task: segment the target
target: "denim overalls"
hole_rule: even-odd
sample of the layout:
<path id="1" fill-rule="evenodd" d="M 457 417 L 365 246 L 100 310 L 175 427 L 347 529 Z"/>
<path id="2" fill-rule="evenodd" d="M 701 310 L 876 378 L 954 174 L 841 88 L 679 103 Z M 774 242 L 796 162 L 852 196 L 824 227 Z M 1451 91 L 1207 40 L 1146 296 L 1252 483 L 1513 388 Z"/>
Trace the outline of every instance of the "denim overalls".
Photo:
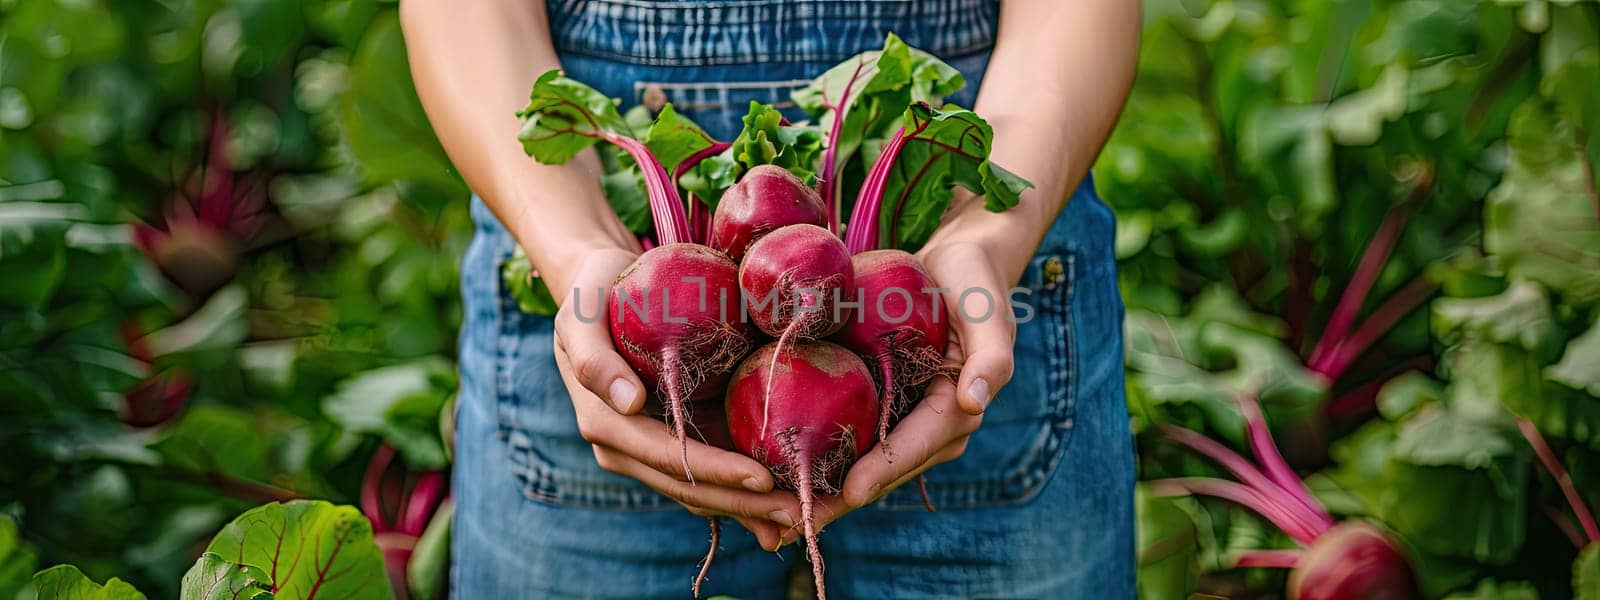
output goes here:
<path id="1" fill-rule="evenodd" d="M 1132 450 L 1123 391 L 1121 329 L 1123 312 L 1115 272 L 1112 216 L 1087 179 L 1071 197 L 1021 280 L 1035 311 L 1017 330 L 1015 378 L 1000 393 L 961 458 L 928 471 L 928 491 L 939 512 L 928 514 L 912 485 L 831 524 L 821 537 L 829 589 L 837 598 L 1125 598 L 1133 596 Z M 512 254 L 514 241 L 480 201 L 473 199 L 476 233 L 461 267 L 465 314 L 460 346 L 461 377 L 455 457 L 452 597 L 465 600 L 512 598 L 685 598 L 707 544 L 706 522 L 632 479 L 604 472 L 579 434 L 569 399 L 554 363 L 551 320 L 522 313 L 501 284 L 499 264 Z M 794 87 L 852 54 L 880 46 L 887 31 L 943 57 L 966 75 L 970 87 L 947 100 L 970 107 L 994 40 L 999 6 L 992 0 L 549 0 L 553 40 L 568 74 L 628 103 L 669 101 L 720 139 L 730 138 L 751 99 L 778 104 L 800 120 L 787 96 Z M 792 545 L 773 555 L 730 521 L 704 590 L 749 600 L 785 597 L 789 572 L 800 560 Z"/>

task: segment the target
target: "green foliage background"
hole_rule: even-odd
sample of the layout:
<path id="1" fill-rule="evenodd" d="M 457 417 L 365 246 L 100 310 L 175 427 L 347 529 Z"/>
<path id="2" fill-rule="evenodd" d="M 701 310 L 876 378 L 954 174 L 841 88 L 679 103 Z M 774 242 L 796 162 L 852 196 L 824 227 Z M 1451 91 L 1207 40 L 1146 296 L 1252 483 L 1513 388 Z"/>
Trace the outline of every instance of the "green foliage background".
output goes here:
<path id="1" fill-rule="evenodd" d="M 1151 435 L 1154 423 L 1184 424 L 1244 450 L 1235 396 L 1257 389 L 1286 453 L 1336 516 L 1375 520 L 1408 544 L 1429 597 L 1600 597 L 1600 555 L 1567 539 L 1573 513 L 1515 424 L 1521 418 L 1541 430 L 1590 506 L 1600 502 L 1600 74 L 1600 6 L 1586 2 L 1150 0 L 1138 81 L 1123 118 L 1096 167 L 1097 186 L 1119 216 L 1117 248 L 1128 307 L 1129 408 L 1139 440 L 1141 478 L 1221 474 L 1217 467 Z M 445 469 L 456 328 L 460 320 L 456 265 L 470 235 L 463 185 L 445 160 L 412 92 L 393 3 L 370 0 L 0 0 L 0 513 L 0 599 L 23 591 L 34 569 L 71 562 L 96 582 L 119 576 L 153 597 L 174 597 L 209 539 L 247 508 L 289 494 L 355 504 L 369 457 L 386 443 L 416 472 Z M 1251 514 L 1218 501 L 1158 498 L 1140 491 L 1141 593 L 1151 598 L 1281 591 L 1281 571 L 1230 568 L 1238 551 L 1292 545 Z M 1311 358 L 1347 287 L 1362 272 L 1374 276 L 1353 328 L 1373 341 L 1337 370 Z M 1392 254 L 1363 272 L 1362 254 L 1387 221 L 1397 234 Z"/>

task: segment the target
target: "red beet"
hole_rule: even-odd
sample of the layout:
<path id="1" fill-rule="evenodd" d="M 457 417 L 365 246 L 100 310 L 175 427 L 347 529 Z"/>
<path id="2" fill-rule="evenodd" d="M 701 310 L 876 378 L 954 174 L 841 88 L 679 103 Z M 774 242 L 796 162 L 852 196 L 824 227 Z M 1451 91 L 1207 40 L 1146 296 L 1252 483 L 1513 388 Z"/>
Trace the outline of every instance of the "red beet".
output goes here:
<path id="1" fill-rule="evenodd" d="M 1417 589 L 1412 570 L 1403 552 L 1385 533 L 1372 525 L 1360 522 L 1346 522 L 1336 526 L 1319 536 L 1304 554 L 1290 573 L 1288 587 L 1290 600 L 1401 600 L 1417 597 Z"/>
<path id="2" fill-rule="evenodd" d="M 666 408 L 666 419 L 681 442 L 685 471 L 692 482 L 687 457 L 687 402 L 713 397 L 722 389 L 733 366 L 750 347 L 755 335 L 754 328 L 738 319 L 738 291 L 735 266 L 724 254 L 698 244 L 672 243 L 647 251 L 621 274 L 611 289 L 608 314 L 611 334 L 617 350 L 641 378 L 654 390 Z"/>
<path id="3" fill-rule="evenodd" d="M 819 195 L 797 177 L 784 168 L 772 165 L 761 165 L 752 168 L 741 177 L 740 181 L 724 193 L 713 216 L 708 245 L 724 252 L 736 262 L 740 262 L 749 246 L 762 236 L 783 226 L 797 224 L 826 225 L 827 215 Z"/>
<path id="4" fill-rule="evenodd" d="M 801 519 L 819 598 L 826 598 L 822 573 L 823 563 L 817 546 L 813 510 L 816 494 L 837 494 L 850 465 L 873 444 L 871 433 L 878 415 L 878 398 L 865 363 L 848 350 L 828 342 L 806 342 L 779 349 L 777 344 L 766 344 L 740 364 L 729 387 L 726 402 L 729 429 L 737 450 L 769 467 L 780 486 L 795 491 L 802 505 Z"/>
<path id="5" fill-rule="evenodd" d="M 877 425 L 879 439 L 884 439 L 892 422 L 918 399 L 914 396 L 932 379 L 950 371 L 942 363 L 948 340 L 948 322 L 937 292 L 926 292 L 938 287 L 913 255 L 897 250 L 872 250 L 855 255 L 852 260 L 861 308 L 832 339 L 867 359 L 877 371 L 882 402 Z"/>
<path id="6" fill-rule="evenodd" d="M 835 333 L 848 319 L 849 307 L 838 302 L 851 303 L 855 298 L 854 272 L 851 258 L 840 239 L 822 227 L 806 224 L 786 226 L 773 231 L 751 244 L 739 270 L 739 282 L 750 317 L 762 331 L 783 341 L 791 339 L 815 339 Z"/>

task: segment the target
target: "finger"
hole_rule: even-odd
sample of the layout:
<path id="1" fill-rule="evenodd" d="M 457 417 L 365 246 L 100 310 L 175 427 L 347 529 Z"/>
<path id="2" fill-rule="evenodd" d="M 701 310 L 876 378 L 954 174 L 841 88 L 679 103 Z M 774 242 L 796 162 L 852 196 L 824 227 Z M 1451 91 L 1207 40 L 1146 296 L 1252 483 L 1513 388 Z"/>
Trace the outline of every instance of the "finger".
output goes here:
<path id="1" fill-rule="evenodd" d="M 775 552 L 780 548 L 783 534 L 785 528 L 780 527 L 767 520 L 753 519 L 737 516 L 733 516 L 734 519 L 749 531 L 757 538 L 758 544 L 763 549 Z"/>
<path id="2" fill-rule="evenodd" d="M 627 456 L 601 448 L 596 454 L 605 453 L 612 471 L 638 480 L 660 493 L 681 504 L 707 513 L 767 521 L 786 527 L 798 523 L 799 506 L 794 494 L 784 491 L 757 493 L 729 487 L 690 484 L 670 477 Z"/>
<path id="3" fill-rule="evenodd" d="M 756 537 L 760 547 L 770 551 L 775 551 L 779 548 L 782 537 L 785 530 L 769 521 L 742 517 L 733 515 L 725 515 L 709 510 L 680 503 L 688 512 L 700 517 L 709 518 L 727 517 L 733 519 Z"/>
<path id="4" fill-rule="evenodd" d="M 915 468 L 909 470 L 896 480 L 882 487 L 875 495 L 859 505 L 852 503 L 843 495 L 820 497 L 814 513 L 819 531 L 849 513 L 864 506 L 878 501 L 900 487 L 908 484 L 933 467 L 959 458 L 966 448 L 966 438 L 962 438 L 934 454 L 930 460 Z M 793 543 L 802 533 L 798 531 L 784 531 L 782 544 Z"/>
<path id="5" fill-rule="evenodd" d="M 695 483 L 742 489 L 759 493 L 772 491 L 774 480 L 769 470 L 753 460 L 740 454 L 713 447 L 691 438 L 684 444 L 672 435 L 664 423 L 645 416 L 618 417 L 602 426 L 589 425 L 588 429 L 601 431 L 584 434 L 597 448 L 597 461 L 601 449 L 624 455 L 662 474 L 685 483 L 692 481 L 685 471 L 683 455 L 686 451 Z M 600 465 L 610 471 L 612 466 L 602 461 Z"/>
<path id="6" fill-rule="evenodd" d="M 885 442 L 895 453 L 887 457 L 884 452 L 868 452 L 850 468 L 841 494 L 849 506 L 861 507 L 892 488 L 891 484 L 932 465 L 928 463 L 952 443 L 964 439 L 981 424 L 982 418 L 956 410 L 952 385 L 947 381 L 937 381 L 929 387 L 928 394 L 892 431 Z"/>
<path id="7" fill-rule="evenodd" d="M 985 253 L 975 246 L 960 245 L 947 249 L 929 265 L 930 274 L 939 282 L 962 282 L 956 285 L 949 285 L 944 298 L 965 355 L 957 385 L 958 407 L 970 415 L 982 414 L 1001 387 L 1008 383 L 1012 375 L 1015 326 L 1006 289 Z"/>
<path id="8" fill-rule="evenodd" d="M 617 254 L 594 258 L 594 264 L 585 263 L 574 282 L 574 289 L 558 313 L 555 321 L 557 349 L 567 355 L 577 380 L 585 388 L 606 401 L 617 413 L 634 414 L 643 408 L 646 393 L 642 383 L 623 358 L 616 352 L 605 315 L 608 288 L 618 272 L 627 266 L 625 254 Z"/>

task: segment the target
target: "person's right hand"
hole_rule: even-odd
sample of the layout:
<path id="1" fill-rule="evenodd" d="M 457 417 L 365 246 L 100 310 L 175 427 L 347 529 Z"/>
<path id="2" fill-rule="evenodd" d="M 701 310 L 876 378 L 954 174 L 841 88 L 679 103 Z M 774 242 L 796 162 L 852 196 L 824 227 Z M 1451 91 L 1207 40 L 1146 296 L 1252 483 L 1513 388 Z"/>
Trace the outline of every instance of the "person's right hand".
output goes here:
<path id="1" fill-rule="evenodd" d="M 694 483 L 690 483 L 682 462 L 679 443 L 664 422 L 641 414 L 647 394 L 636 374 L 615 350 L 604 313 L 608 290 L 618 276 L 638 255 L 621 249 L 590 251 L 567 279 L 570 285 L 555 319 L 555 351 L 558 367 L 571 397 L 582 437 L 593 445 L 597 462 L 605 470 L 634 478 L 686 507 L 697 516 L 731 516 L 756 535 L 763 548 L 776 550 L 785 528 L 793 528 L 801 513 L 794 494 L 774 488 L 774 478 L 763 465 L 742 455 L 710 446 L 696 440 L 688 439 L 688 460 Z"/>

